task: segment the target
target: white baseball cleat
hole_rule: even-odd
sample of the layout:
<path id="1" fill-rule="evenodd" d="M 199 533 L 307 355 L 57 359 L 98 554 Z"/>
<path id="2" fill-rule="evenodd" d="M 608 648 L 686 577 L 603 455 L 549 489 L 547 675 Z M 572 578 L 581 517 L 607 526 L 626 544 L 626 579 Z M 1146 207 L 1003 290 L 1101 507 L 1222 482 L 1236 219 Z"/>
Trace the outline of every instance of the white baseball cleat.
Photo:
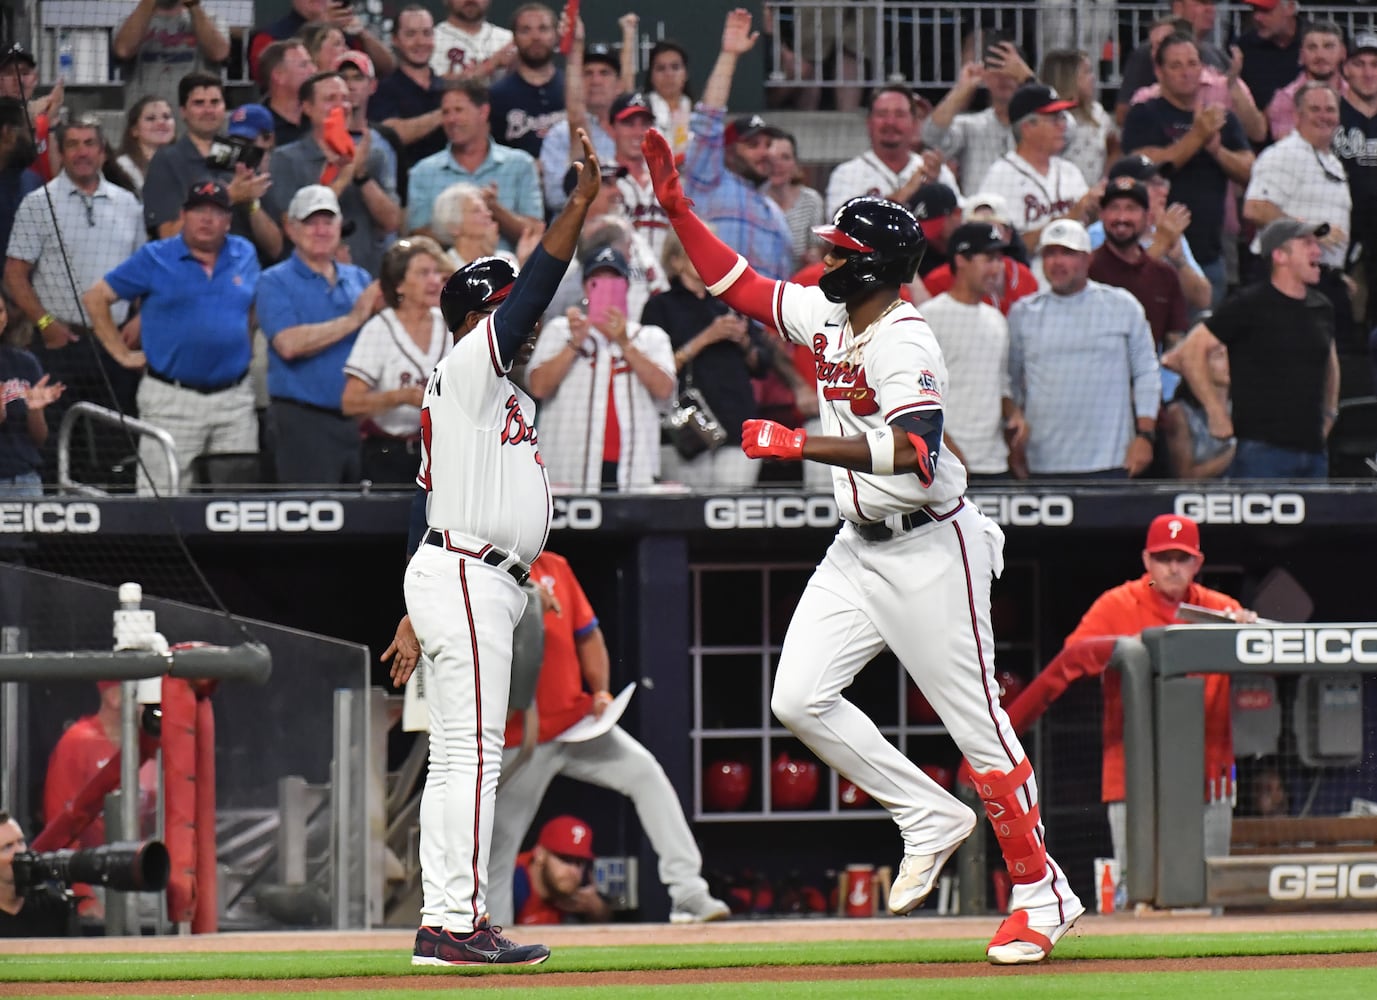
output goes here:
<path id="1" fill-rule="evenodd" d="M 670 915 L 670 923 L 675 924 L 706 923 L 730 918 L 731 913 L 730 907 L 724 902 L 711 896 L 707 891 L 673 906 Z"/>
<path id="2" fill-rule="evenodd" d="M 1054 927 L 1033 928 L 1029 925 L 1027 911 L 1016 911 L 1004 920 L 987 949 L 987 957 L 992 964 L 1006 965 L 1038 963 L 1048 957 L 1056 943 L 1068 932 L 1085 911 L 1077 900 L 1076 908 L 1065 921 Z"/>
<path id="3" fill-rule="evenodd" d="M 932 891 L 945 864 L 974 830 L 975 823 L 974 819 L 971 825 L 956 841 L 934 854 L 906 854 L 901 863 L 898 874 L 891 887 L 888 900 L 888 908 L 894 915 L 904 915 L 918 907 Z"/>

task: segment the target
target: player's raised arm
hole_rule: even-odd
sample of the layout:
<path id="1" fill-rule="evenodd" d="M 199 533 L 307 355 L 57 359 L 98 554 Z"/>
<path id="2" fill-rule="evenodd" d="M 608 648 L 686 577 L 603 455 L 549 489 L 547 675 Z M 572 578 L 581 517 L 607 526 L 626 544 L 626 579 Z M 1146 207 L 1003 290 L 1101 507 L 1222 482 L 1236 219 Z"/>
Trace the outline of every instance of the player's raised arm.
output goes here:
<path id="1" fill-rule="evenodd" d="M 503 361 L 510 364 L 548 306 L 568 268 L 575 251 L 588 209 L 598 194 L 601 183 L 601 168 L 594 148 L 586 132 L 581 129 L 576 133 L 583 148 L 583 160 L 575 165 L 579 171 L 578 181 L 563 208 L 546 231 L 540 243 L 522 268 L 506 297 L 493 316 L 494 332 Z"/>
<path id="2" fill-rule="evenodd" d="M 705 223 L 691 211 L 693 202 L 684 194 L 672 151 L 668 143 L 656 129 L 651 128 L 643 139 L 642 146 L 657 198 L 667 214 L 688 256 L 712 295 L 721 298 L 736 310 L 770 327 L 779 327 L 774 312 L 774 300 L 779 282 L 761 276 L 750 267 L 744 258 L 714 235 Z"/>

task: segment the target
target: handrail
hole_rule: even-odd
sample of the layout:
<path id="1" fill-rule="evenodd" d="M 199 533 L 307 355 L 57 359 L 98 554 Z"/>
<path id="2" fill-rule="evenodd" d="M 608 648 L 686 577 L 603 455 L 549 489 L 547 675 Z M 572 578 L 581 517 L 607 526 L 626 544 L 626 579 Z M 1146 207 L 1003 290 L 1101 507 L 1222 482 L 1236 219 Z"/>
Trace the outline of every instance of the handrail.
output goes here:
<path id="1" fill-rule="evenodd" d="M 72 433 L 78 419 L 85 417 L 93 422 L 120 428 L 137 434 L 150 436 L 159 442 L 166 454 L 169 480 L 161 492 L 164 497 L 180 494 L 180 475 L 175 442 L 170 433 L 160 427 L 88 401 L 75 403 L 64 415 L 59 428 L 57 455 L 58 461 L 58 485 L 64 491 L 91 496 L 108 496 L 109 492 L 87 484 L 79 483 L 71 478 L 71 465 L 70 446 Z"/>
<path id="2" fill-rule="evenodd" d="M 124 650 L 36 651 L 16 653 L 0 653 L 0 682 L 18 681 L 91 680 L 137 680 L 167 675 L 192 680 L 204 679 L 242 681 L 261 685 L 269 680 L 272 670 L 271 652 L 263 643 L 249 641 L 233 646 L 198 646 L 161 653 L 149 650 Z"/>

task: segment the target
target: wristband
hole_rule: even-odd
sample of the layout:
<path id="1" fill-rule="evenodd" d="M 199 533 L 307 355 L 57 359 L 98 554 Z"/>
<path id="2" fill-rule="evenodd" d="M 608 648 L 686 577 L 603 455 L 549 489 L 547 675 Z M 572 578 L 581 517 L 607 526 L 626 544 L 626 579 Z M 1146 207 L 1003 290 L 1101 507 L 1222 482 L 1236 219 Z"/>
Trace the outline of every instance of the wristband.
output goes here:
<path id="1" fill-rule="evenodd" d="M 1140 429 L 1136 429 L 1136 436 L 1146 439 L 1151 444 L 1155 445 L 1157 439 L 1156 432 L 1152 430 Z"/>
<path id="2" fill-rule="evenodd" d="M 891 426 L 886 426 L 868 431 L 865 436 L 871 455 L 872 473 L 876 475 L 892 476 L 894 472 L 894 434 Z"/>
<path id="3" fill-rule="evenodd" d="M 370 178 L 368 174 L 365 173 L 361 174 L 356 174 L 352 182 L 356 186 L 362 186 L 367 183 Z"/>
<path id="4" fill-rule="evenodd" d="M 35 326 L 40 333 L 43 332 L 57 320 L 51 313 L 45 313 L 36 321 Z"/>

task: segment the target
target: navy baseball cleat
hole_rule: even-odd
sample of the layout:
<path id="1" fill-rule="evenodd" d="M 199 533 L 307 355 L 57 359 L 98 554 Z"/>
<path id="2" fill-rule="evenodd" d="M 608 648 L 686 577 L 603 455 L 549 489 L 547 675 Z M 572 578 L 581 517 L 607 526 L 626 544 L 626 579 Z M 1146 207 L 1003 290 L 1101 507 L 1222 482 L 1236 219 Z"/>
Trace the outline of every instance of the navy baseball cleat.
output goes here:
<path id="1" fill-rule="evenodd" d="M 435 957 L 435 946 L 443 932 L 442 928 L 421 925 L 418 929 L 415 940 L 411 964 L 415 966 L 434 965 L 441 965 L 446 964 Z"/>
<path id="2" fill-rule="evenodd" d="M 549 949 L 542 944 L 519 945 L 502 936 L 500 927 L 493 927 L 486 915 L 476 925 L 472 932 L 465 935 L 447 931 L 436 932 L 430 928 L 423 927 L 418 933 L 412 960 L 412 965 L 461 966 L 506 965 L 535 965 L 544 962 L 550 955 Z M 423 941 L 423 935 L 434 934 L 433 941 Z"/>

